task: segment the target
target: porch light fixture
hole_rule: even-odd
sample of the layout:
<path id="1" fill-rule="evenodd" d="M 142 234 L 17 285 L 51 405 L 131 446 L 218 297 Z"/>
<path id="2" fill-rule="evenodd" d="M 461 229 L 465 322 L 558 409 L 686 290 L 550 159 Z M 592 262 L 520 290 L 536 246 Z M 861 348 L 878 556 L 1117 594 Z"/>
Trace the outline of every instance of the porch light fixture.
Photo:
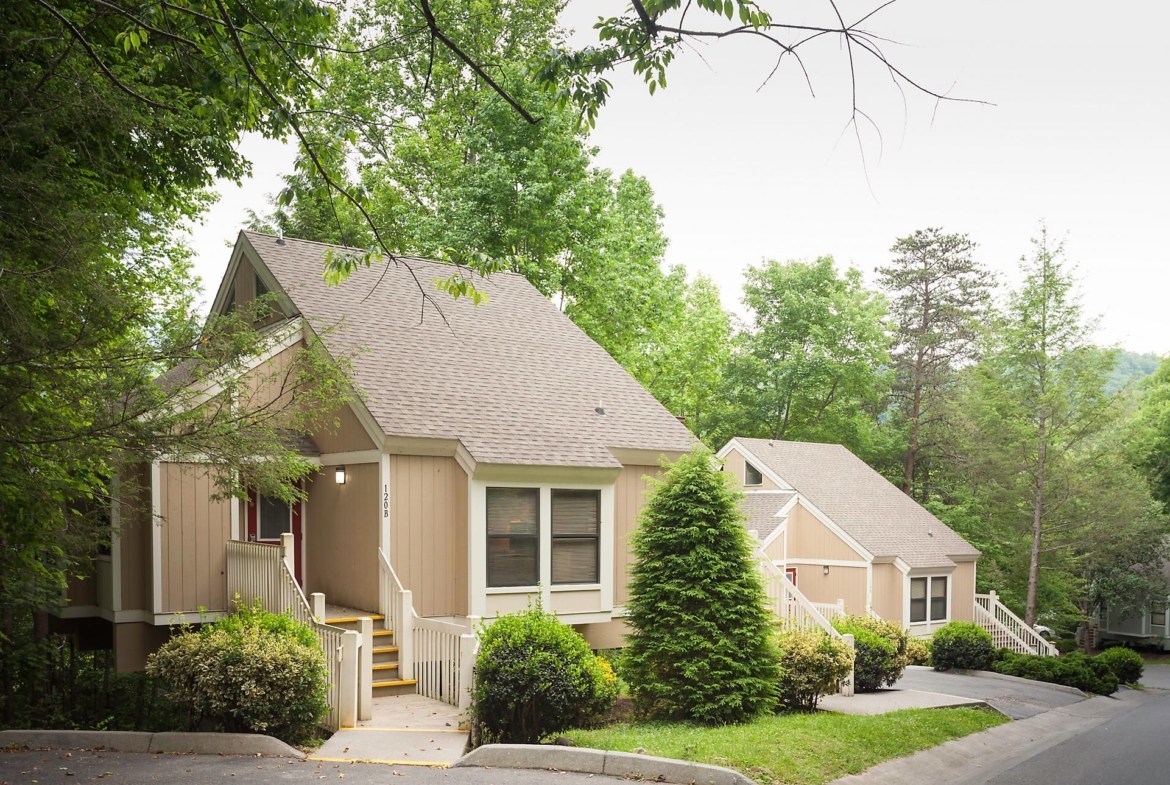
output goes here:
<path id="1" fill-rule="evenodd" d="M 824 575 L 828 575 L 830 571 L 830 569 L 828 565 L 824 565 L 823 570 Z"/>
<path id="2" fill-rule="evenodd" d="M 346 481 L 346 471 L 344 465 L 335 466 L 335 480 L 336 484 L 343 485 Z"/>

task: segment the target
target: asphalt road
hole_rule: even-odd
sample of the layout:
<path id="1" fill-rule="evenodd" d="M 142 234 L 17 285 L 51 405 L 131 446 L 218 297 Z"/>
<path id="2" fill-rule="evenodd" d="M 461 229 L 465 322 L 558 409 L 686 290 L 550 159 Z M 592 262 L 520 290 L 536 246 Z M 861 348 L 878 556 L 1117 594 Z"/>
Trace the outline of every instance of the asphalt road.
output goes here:
<path id="1" fill-rule="evenodd" d="M 392 785 L 593 785 L 619 781 L 608 777 L 540 771 L 465 768 L 447 769 L 376 764 L 346 764 L 267 758 L 226 757 L 207 755 L 162 755 L 87 751 L 43 750 L 18 752 L 0 751 L 0 784 L 72 785 L 81 782 L 100 781 L 109 785 L 147 783 L 312 783 L 342 780 L 346 783 Z"/>
<path id="2" fill-rule="evenodd" d="M 1167 731 L 1170 727 L 1170 692 L 1159 692 L 1143 704 L 1042 752 L 989 780 L 1000 785 L 1097 785 L 1110 782 L 1129 783 L 1154 783 L 1167 781 L 1166 745 Z"/>

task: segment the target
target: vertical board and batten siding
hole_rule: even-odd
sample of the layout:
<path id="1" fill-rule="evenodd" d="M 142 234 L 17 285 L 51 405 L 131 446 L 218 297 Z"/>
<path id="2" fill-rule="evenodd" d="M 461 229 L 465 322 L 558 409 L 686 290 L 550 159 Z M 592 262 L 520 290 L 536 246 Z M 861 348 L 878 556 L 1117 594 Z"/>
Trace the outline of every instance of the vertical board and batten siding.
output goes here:
<path id="1" fill-rule="evenodd" d="M 200 608 L 215 611 L 227 609 L 224 548 L 231 535 L 230 501 L 212 499 L 217 490 L 211 467 L 198 464 L 160 463 L 160 515 L 162 611 L 167 614 L 180 612 L 198 615 Z"/>
<path id="2" fill-rule="evenodd" d="M 235 278 L 233 282 L 235 301 L 237 307 L 245 306 L 255 298 L 255 273 L 248 256 L 242 254 L 239 259 Z"/>
<path id="3" fill-rule="evenodd" d="M 319 428 L 312 434 L 312 439 L 322 453 L 354 452 L 375 449 L 376 446 L 352 409 L 347 405 L 334 412 L 322 421 Z"/>
<path id="4" fill-rule="evenodd" d="M 781 532 L 764 550 L 765 555 L 773 561 L 781 560 L 785 559 L 785 544 L 786 540 L 785 535 Z"/>
<path id="5" fill-rule="evenodd" d="M 376 463 L 346 465 L 346 484 L 336 484 L 331 466 L 316 474 L 308 483 L 303 542 L 306 564 L 305 593 L 323 592 L 328 603 L 361 610 L 376 611 L 379 606 L 379 566 L 378 562 L 380 498 L 380 466 Z"/>
<path id="6" fill-rule="evenodd" d="M 124 477 L 122 487 L 124 494 L 119 517 L 120 524 L 119 543 L 122 602 L 121 610 L 147 610 L 152 608 L 151 595 L 151 566 L 153 555 L 152 545 L 150 468 L 149 464 L 143 464 L 128 471 Z"/>
<path id="7" fill-rule="evenodd" d="M 839 598 L 845 601 L 847 613 L 855 615 L 865 615 L 867 595 L 867 570 L 863 567 L 830 566 L 830 573 L 826 576 L 821 565 L 798 564 L 794 565 L 797 571 L 797 588 L 810 602 L 825 603 L 835 603 Z"/>
<path id="8" fill-rule="evenodd" d="M 788 514 L 787 527 L 787 558 L 857 561 L 864 560 L 862 556 L 798 502 Z"/>
<path id="9" fill-rule="evenodd" d="M 743 455 L 733 448 L 724 459 L 724 470 L 732 474 L 735 478 L 735 484 L 737 488 L 755 490 L 780 490 L 779 486 L 766 476 L 762 476 L 762 484 L 748 487 L 744 485 L 745 475 L 745 465 L 746 461 Z M 760 466 L 754 467 L 758 470 L 764 468 Z"/>
<path id="10" fill-rule="evenodd" d="M 976 561 L 956 562 L 956 566 L 951 576 L 951 620 L 972 621 L 974 617 L 975 585 Z"/>
<path id="11" fill-rule="evenodd" d="M 872 602 L 874 612 L 884 620 L 898 622 L 904 626 L 907 622 L 903 618 L 903 588 L 904 576 L 894 563 L 874 563 L 873 568 L 873 597 Z"/>
<path id="12" fill-rule="evenodd" d="M 422 617 L 449 616 L 466 616 L 469 611 L 468 480 L 467 475 L 454 457 L 394 455 L 390 458 L 390 518 L 391 524 L 390 561 L 405 588 L 412 590 L 415 610 Z"/>
<path id="13" fill-rule="evenodd" d="M 648 475 L 660 479 L 664 471 L 661 467 L 648 465 L 630 465 L 623 467 L 615 483 L 615 487 L 613 601 L 615 607 L 624 606 L 628 598 L 627 586 L 629 566 L 633 560 L 630 536 L 636 527 L 637 517 L 646 500 L 645 494 L 649 486 Z"/>

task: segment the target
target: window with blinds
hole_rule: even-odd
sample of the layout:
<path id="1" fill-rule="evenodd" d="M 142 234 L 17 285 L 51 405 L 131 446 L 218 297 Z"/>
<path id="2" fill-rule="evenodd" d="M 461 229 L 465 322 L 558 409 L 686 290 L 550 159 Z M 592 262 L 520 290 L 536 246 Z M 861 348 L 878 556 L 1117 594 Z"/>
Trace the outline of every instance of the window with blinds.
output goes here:
<path id="1" fill-rule="evenodd" d="M 947 620 L 947 607 L 948 577 L 919 577 L 910 579 L 910 623 L 940 622 Z"/>
<path id="2" fill-rule="evenodd" d="M 928 578 L 912 578 L 910 582 L 910 623 L 923 623 L 927 621 L 927 602 Z"/>
<path id="3" fill-rule="evenodd" d="M 945 577 L 933 577 L 931 581 L 930 618 L 931 621 L 944 621 L 947 617 L 947 603 L 948 579 Z"/>
<path id="4" fill-rule="evenodd" d="M 600 491 L 595 490 L 554 490 L 552 492 L 552 539 L 551 560 L 553 584 L 597 584 L 599 580 Z"/>
<path id="5" fill-rule="evenodd" d="M 539 488 L 487 488 L 486 493 L 487 535 L 487 587 L 536 586 L 539 582 Z"/>
<path id="6" fill-rule="evenodd" d="M 291 511 L 288 503 L 278 498 L 260 495 L 258 507 L 258 540 L 279 540 L 282 534 L 291 531 Z"/>

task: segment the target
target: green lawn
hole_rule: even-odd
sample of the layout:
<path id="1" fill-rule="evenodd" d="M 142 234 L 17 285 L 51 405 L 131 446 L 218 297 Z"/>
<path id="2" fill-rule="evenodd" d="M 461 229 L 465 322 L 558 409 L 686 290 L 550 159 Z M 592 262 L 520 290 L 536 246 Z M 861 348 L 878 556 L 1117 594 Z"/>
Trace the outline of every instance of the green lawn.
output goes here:
<path id="1" fill-rule="evenodd" d="M 574 731 L 567 734 L 579 746 L 631 752 L 641 748 L 648 754 L 730 767 L 761 783 L 796 783 L 801 785 L 827 782 L 873 765 L 1007 722 L 1006 717 L 988 709 L 959 708 L 906 710 L 879 716 L 852 716 L 826 712 L 770 716 L 742 726 L 708 727 L 685 723 L 664 723 L 624 724 L 596 730 Z"/>

